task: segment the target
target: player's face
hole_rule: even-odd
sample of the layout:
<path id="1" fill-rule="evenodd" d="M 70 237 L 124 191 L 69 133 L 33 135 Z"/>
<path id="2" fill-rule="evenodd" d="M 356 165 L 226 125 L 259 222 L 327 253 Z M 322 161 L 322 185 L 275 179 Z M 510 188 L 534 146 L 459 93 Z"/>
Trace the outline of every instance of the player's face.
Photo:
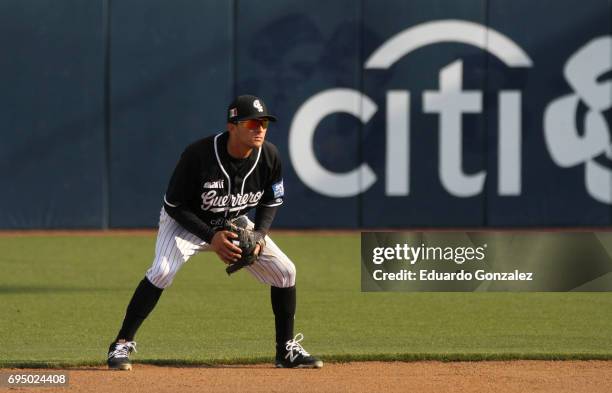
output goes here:
<path id="1" fill-rule="evenodd" d="M 267 129 L 270 121 L 266 119 L 249 119 L 251 120 L 241 121 L 236 124 L 236 136 L 238 141 L 243 145 L 250 148 L 257 148 L 261 147 L 264 141 Z"/>

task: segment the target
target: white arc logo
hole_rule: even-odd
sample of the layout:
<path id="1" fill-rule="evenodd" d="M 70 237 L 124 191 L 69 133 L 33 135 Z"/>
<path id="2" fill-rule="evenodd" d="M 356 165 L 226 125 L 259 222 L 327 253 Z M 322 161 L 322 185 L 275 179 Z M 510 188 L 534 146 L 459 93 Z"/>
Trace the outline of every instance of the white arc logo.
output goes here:
<path id="1" fill-rule="evenodd" d="M 332 197 L 352 197 L 366 191 L 377 181 L 377 177 L 369 165 L 362 163 L 355 168 L 344 173 L 332 172 L 321 165 L 314 152 L 313 139 L 317 126 L 325 117 L 334 113 L 343 112 L 355 116 L 364 124 L 368 122 L 379 108 L 367 95 L 353 89 L 337 88 L 323 91 L 311 97 L 298 109 L 291 124 L 289 138 L 289 151 L 293 167 L 299 177 L 306 185 L 320 194 Z M 457 59 L 440 71 L 439 91 L 423 91 L 424 110 L 429 113 L 438 113 L 440 121 L 440 176 L 442 184 L 450 194 L 459 197 L 473 196 L 482 192 L 486 174 L 484 170 L 474 174 L 465 174 L 462 170 L 462 134 L 461 119 L 462 113 L 482 112 L 482 91 L 466 91 L 462 89 L 462 78 L 463 62 Z M 498 58 L 509 67 L 532 67 L 532 62 L 528 55 L 512 40 L 496 31 L 476 23 L 458 20 L 441 20 L 421 24 L 404 30 L 383 43 L 366 61 L 364 69 L 387 69 L 409 53 L 424 46 L 445 42 L 451 42 L 472 45 L 490 53 Z M 387 130 L 386 167 L 386 196 L 409 196 L 410 162 L 410 90 L 393 90 L 387 92 L 386 113 Z M 520 195 L 521 190 L 520 177 L 520 135 L 521 95 L 519 91 L 500 91 L 499 100 L 499 183 L 498 188 L 500 195 Z"/>

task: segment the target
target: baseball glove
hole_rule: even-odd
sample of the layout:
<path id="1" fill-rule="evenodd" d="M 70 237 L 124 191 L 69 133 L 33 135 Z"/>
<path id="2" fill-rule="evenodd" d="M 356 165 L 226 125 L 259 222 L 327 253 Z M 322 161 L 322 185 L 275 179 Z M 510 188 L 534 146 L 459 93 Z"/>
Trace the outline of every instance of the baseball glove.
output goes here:
<path id="1" fill-rule="evenodd" d="M 229 265 L 226 269 L 227 274 L 230 275 L 244 267 L 252 264 L 257 260 L 265 245 L 264 235 L 259 232 L 238 226 L 233 223 L 228 221 L 226 224 L 225 229 L 238 235 L 238 238 L 233 241 L 241 250 L 241 258 L 237 261 Z M 255 254 L 256 245 L 260 246 L 259 252 Z"/>

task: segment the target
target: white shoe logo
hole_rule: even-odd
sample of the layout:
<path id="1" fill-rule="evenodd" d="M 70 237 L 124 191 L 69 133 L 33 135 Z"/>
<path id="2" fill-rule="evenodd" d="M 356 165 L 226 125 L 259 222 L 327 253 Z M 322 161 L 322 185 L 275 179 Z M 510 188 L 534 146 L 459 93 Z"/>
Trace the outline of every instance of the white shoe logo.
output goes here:
<path id="1" fill-rule="evenodd" d="M 293 339 L 286 342 L 286 347 L 287 353 L 284 358 L 288 358 L 293 363 L 297 359 L 300 354 L 305 357 L 311 356 L 306 350 L 305 352 L 304 348 L 299 344 L 303 339 L 304 337 L 302 333 L 298 333 Z"/>
<path id="2" fill-rule="evenodd" d="M 564 68 L 564 76 L 575 93 L 558 98 L 546 108 L 544 119 L 544 131 L 546 143 L 554 162 L 561 167 L 570 167 L 585 164 L 585 186 L 591 197 L 603 203 L 612 203 L 612 183 L 611 168 L 612 150 L 609 125 L 602 113 L 612 107 L 610 92 L 612 85 L 610 81 L 603 82 L 598 79 L 612 69 L 612 37 L 604 36 L 593 40 L 575 53 L 567 62 Z M 588 109 L 585 116 L 577 120 L 578 107 L 581 101 Z M 579 132 L 578 123 L 583 132 Z"/>
<path id="3" fill-rule="evenodd" d="M 253 103 L 253 105 L 259 112 L 263 112 L 263 107 L 260 102 L 259 100 L 255 100 Z"/>

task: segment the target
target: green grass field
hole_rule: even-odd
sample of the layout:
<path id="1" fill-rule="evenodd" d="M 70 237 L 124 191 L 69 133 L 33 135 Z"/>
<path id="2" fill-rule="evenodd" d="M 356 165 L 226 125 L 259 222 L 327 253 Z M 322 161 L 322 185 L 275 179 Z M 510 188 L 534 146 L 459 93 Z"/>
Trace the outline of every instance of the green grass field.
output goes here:
<path id="1" fill-rule="evenodd" d="M 273 237 L 297 265 L 298 310 L 296 318 L 296 332 L 304 332 L 306 349 L 328 361 L 377 359 L 388 360 L 440 359 L 444 360 L 527 359 L 612 359 L 612 293 L 361 293 L 360 287 L 359 235 L 278 235 Z M 0 237 L 0 366 L 35 366 L 99 365 L 104 363 L 107 347 L 119 328 L 128 300 L 152 260 L 155 239 L 153 235 L 66 236 Z M 134 357 L 136 362 L 171 364 L 251 363 L 272 360 L 274 331 L 268 288 L 258 283 L 245 270 L 228 279 L 220 262 L 210 252 L 193 257 L 178 275 L 173 285 L 165 291 L 157 307 L 141 329 L 137 338 L 139 352 Z"/>

